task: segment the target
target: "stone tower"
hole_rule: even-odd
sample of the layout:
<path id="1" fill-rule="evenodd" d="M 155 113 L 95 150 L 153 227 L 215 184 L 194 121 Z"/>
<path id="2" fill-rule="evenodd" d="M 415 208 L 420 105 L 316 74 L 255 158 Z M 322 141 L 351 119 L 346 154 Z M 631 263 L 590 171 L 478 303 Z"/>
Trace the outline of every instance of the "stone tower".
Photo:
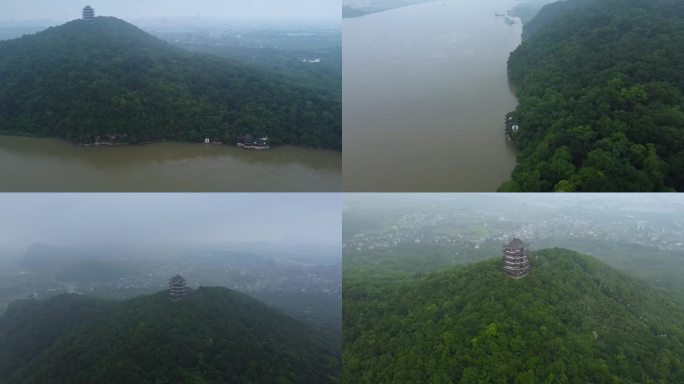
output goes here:
<path id="1" fill-rule="evenodd" d="M 181 301 L 185 298 L 186 292 L 186 281 L 181 275 L 176 275 L 169 280 L 169 296 L 172 301 Z"/>
<path id="2" fill-rule="evenodd" d="M 503 248 L 502 265 L 502 270 L 515 279 L 519 279 L 528 275 L 530 267 L 526 246 L 520 239 L 514 238 L 510 243 Z"/>
<path id="3" fill-rule="evenodd" d="M 95 20 L 95 16 L 94 9 L 90 6 L 88 5 L 83 8 L 82 12 L 82 16 L 83 20 L 91 22 Z"/>

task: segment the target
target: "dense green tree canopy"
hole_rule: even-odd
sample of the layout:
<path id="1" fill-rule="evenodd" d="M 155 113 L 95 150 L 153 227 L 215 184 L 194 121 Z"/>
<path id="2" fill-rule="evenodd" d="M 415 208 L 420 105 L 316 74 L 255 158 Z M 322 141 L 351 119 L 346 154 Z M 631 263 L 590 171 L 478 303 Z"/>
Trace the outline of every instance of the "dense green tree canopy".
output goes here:
<path id="1" fill-rule="evenodd" d="M 419 276 L 390 279 L 373 279 L 348 273 L 344 277 L 343 378 L 350 383 L 657 383 L 684 382 L 684 309 L 679 302 L 640 281 L 615 270 L 591 257 L 562 249 L 547 249 L 531 254 L 531 275 L 516 281 L 500 271 L 500 258 Z"/>
<path id="2" fill-rule="evenodd" d="M 75 295 L 60 295 L 44 301 L 26 300 L 12 303 L 0 320 L 0 383 L 140 383 L 313 383 L 335 383 L 339 381 L 340 357 L 330 340 L 307 326 L 249 297 L 228 289 L 203 287 L 189 292 L 184 302 L 171 302 L 166 291 L 121 302 L 104 301 Z"/>
<path id="3" fill-rule="evenodd" d="M 521 128 L 513 137 L 521 151 L 510 181 L 501 186 L 500 191 L 653 191 L 684 190 L 684 50 L 684 2 L 677 0 L 570 0 L 545 6 L 525 28 L 525 40 L 510 56 L 508 65 L 509 77 L 518 92 L 519 105 L 512 115 Z"/>
<path id="4" fill-rule="evenodd" d="M 327 90 L 227 59 L 184 51 L 160 40 L 119 19 L 99 16 L 93 23 L 77 20 L 17 39 L 0 42 L 0 132 L 4 132 L 61 138 L 80 143 L 90 143 L 97 140 L 132 143 L 165 140 L 200 141 L 206 137 L 232 143 L 239 134 L 268 135 L 274 144 L 283 143 L 335 149 L 341 149 L 341 97 L 336 89 Z"/>

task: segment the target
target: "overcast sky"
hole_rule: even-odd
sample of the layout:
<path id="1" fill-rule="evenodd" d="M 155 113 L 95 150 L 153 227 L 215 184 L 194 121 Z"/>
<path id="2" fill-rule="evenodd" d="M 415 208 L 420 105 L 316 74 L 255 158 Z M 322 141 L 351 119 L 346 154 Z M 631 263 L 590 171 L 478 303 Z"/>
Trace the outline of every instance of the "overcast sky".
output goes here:
<path id="1" fill-rule="evenodd" d="M 307 194 L 253 194 L 46 194 L 0 194 L 0 239 L 4 248 L 23 249 L 35 242 L 43 242 L 59 246 L 99 242 L 115 242 L 123 245 L 184 244 L 219 244 L 223 242 L 264 242 L 292 245 L 301 244 L 331 246 L 339 246 L 341 242 L 341 195 L 331 193 Z"/>
<path id="2" fill-rule="evenodd" d="M 150 18 L 199 16 L 219 19 L 264 21 L 273 20 L 333 20 L 341 18 L 341 0 L 336 0 L 0 0 L 0 19 L 7 20 L 13 19 L 17 21 L 21 20 L 52 19 L 64 21 L 80 18 L 81 9 L 86 5 L 91 5 L 95 10 L 97 15 L 112 16 L 130 20 Z"/>

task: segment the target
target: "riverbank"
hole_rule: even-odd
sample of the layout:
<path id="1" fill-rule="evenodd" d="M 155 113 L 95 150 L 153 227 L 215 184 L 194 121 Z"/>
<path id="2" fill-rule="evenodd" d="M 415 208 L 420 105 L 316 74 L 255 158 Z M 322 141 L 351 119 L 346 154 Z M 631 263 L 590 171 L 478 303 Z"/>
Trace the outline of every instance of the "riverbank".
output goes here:
<path id="1" fill-rule="evenodd" d="M 0 130 L 0 136 L 15 137 L 23 137 L 41 139 L 56 140 L 76 146 L 87 147 L 101 147 L 124 146 L 142 146 L 166 143 L 187 144 L 218 145 L 239 148 L 240 146 L 234 143 L 234 145 L 217 141 L 210 141 L 209 143 L 202 141 L 198 142 L 192 141 L 180 141 L 166 140 L 148 141 L 136 143 L 118 142 L 103 142 L 81 143 L 68 140 L 56 137 L 48 137 L 29 133 L 8 131 Z M 341 150 L 319 147 L 315 147 L 301 146 L 289 144 L 279 144 L 275 145 L 269 145 L 268 149 L 276 148 L 284 146 L 288 146 L 305 149 L 329 151 L 341 153 Z"/>

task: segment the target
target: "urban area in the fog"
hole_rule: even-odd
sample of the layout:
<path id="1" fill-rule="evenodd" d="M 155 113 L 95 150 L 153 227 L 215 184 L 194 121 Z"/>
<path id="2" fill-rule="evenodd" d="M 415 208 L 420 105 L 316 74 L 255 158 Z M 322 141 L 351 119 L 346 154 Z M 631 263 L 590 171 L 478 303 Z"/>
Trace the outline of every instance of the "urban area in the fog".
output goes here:
<path id="1" fill-rule="evenodd" d="M 315 77 L 319 83 L 341 90 L 341 27 L 339 17 L 339 3 L 334 1 L 319 1 L 299 0 L 285 3 L 268 0 L 250 1 L 248 5 L 241 1 L 224 1 L 202 0 L 189 3 L 181 1 L 148 1 L 91 2 L 98 15 L 112 16 L 126 20 L 152 35 L 184 49 L 195 52 L 215 55 L 255 65 L 289 76 L 305 78 Z M 0 17 L 0 40 L 14 39 L 27 34 L 32 34 L 80 17 L 82 2 L 66 0 L 37 3 L 12 0 L 3 5 L 3 13 Z"/>
<path id="2" fill-rule="evenodd" d="M 684 251 L 684 200 L 675 195 L 637 195 L 599 194 L 568 197 L 560 195 L 546 195 L 542 194 L 506 196 L 460 194 L 451 196 L 426 194 L 406 196 L 346 196 L 344 209 L 345 221 L 344 252 L 360 252 L 377 249 L 419 244 L 458 244 L 478 249 L 484 243 L 490 241 L 503 242 L 515 237 L 528 240 L 531 244 L 548 244 L 554 240 L 597 240 L 621 242 L 671 251 Z"/>
<path id="3" fill-rule="evenodd" d="M 340 322 L 341 282 L 339 195 L 295 195 L 274 197 L 267 195 L 190 195 L 175 196 L 153 195 L 53 195 L 49 197 L 14 195 L 2 200 L 4 216 L 0 220 L 5 240 L 0 250 L 0 314 L 11 301 L 28 298 L 41 299 L 65 293 L 122 299 L 166 289 L 170 277 L 179 274 L 187 279 L 189 287 L 224 286 L 253 296 L 300 319 L 326 326 L 335 326 Z"/>

